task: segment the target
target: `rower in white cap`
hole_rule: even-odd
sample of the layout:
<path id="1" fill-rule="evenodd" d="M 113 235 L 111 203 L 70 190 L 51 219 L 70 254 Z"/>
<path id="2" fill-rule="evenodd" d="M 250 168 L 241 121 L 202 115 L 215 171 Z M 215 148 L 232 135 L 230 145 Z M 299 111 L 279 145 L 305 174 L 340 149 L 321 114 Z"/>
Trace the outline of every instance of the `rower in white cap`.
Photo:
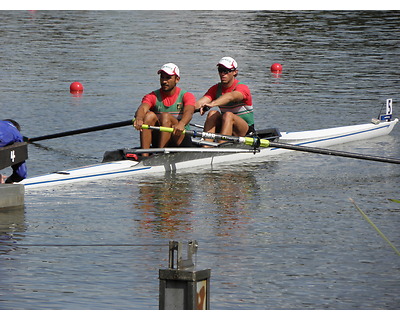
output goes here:
<path id="1" fill-rule="evenodd" d="M 196 100 L 193 94 L 182 89 L 177 86 L 180 79 L 180 72 L 178 66 L 172 63 L 166 63 L 157 72 L 160 76 L 160 82 L 161 88 L 150 93 L 144 96 L 141 104 L 137 110 L 135 116 L 134 127 L 140 131 L 141 147 L 145 149 L 152 147 L 183 146 L 190 142 L 190 138 L 182 134 L 183 130 L 190 129 L 189 123 L 191 120 L 194 112 Z M 173 133 L 152 131 L 153 130 L 142 130 L 143 123 L 152 126 L 159 126 L 172 127 L 175 129 Z M 142 154 L 145 156 L 149 154 Z"/>
<path id="2" fill-rule="evenodd" d="M 196 102 L 196 109 L 199 109 L 201 115 L 211 108 L 218 107 L 220 110 L 209 110 L 204 127 L 204 131 L 214 133 L 218 133 L 226 135 L 243 136 L 255 133 L 252 97 L 248 86 L 236 79 L 238 72 L 238 65 L 234 58 L 228 57 L 222 57 L 217 64 L 220 82 L 214 85 L 207 91 L 205 95 Z"/>

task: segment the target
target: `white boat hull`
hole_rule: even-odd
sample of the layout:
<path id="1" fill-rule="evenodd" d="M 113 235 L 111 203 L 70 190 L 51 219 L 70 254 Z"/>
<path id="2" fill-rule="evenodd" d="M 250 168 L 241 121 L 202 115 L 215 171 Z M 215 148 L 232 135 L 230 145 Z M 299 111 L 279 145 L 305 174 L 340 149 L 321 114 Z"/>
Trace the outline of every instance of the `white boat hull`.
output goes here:
<path id="1" fill-rule="evenodd" d="M 188 158 L 176 157 L 180 153 L 171 153 L 169 157 L 162 155 L 162 163 L 157 163 L 150 159 L 142 162 L 129 160 L 124 160 L 102 163 L 53 173 L 26 179 L 20 182 L 28 189 L 35 188 L 51 187 L 57 185 L 76 182 L 82 182 L 108 178 L 113 178 L 138 174 L 144 174 L 179 170 L 202 166 L 206 166 L 223 163 L 226 164 L 238 161 L 261 161 L 277 155 L 291 151 L 286 149 L 278 148 L 261 148 L 260 152 L 226 153 L 205 154 L 200 151 L 197 154 L 202 156 L 199 158 L 193 157 L 194 152 L 187 152 Z M 395 119 L 392 121 L 381 122 L 377 124 L 372 123 L 326 129 L 298 132 L 283 132 L 278 142 L 297 145 L 322 148 L 344 143 L 361 140 L 369 139 L 390 134 L 399 119 Z M 168 147 L 164 150 L 168 151 Z"/>

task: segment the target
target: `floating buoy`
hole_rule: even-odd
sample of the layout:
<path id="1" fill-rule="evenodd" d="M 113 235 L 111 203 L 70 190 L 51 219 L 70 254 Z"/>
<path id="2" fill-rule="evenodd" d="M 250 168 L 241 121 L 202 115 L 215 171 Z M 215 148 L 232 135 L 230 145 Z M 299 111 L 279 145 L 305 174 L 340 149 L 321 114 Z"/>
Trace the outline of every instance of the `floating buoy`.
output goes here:
<path id="1" fill-rule="evenodd" d="M 70 92 L 72 93 L 83 92 L 84 88 L 82 84 L 79 82 L 73 82 L 70 86 Z"/>
<path id="2" fill-rule="evenodd" d="M 282 71 L 282 65 L 278 63 L 275 63 L 271 65 L 271 72 L 277 73 L 281 73 Z"/>

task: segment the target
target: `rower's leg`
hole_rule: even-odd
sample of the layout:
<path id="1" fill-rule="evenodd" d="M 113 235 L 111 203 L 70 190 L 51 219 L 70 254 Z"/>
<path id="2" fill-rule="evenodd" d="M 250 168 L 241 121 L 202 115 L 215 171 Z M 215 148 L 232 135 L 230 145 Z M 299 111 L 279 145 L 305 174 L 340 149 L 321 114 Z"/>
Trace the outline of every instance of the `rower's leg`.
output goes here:
<path id="1" fill-rule="evenodd" d="M 219 132 L 221 124 L 221 113 L 215 110 L 211 110 L 208 114 L 205 122 L 203 131 L 205 132 L 214 133 Z M 210 139 L 205 139 L 205 141 L 213 142 L 212 141 L 214 140 Z"/>
<path id="2" fill-rule="evenodd" d="M 227 112 L 223 114 L 222 119 L 222 124 L 220 133 L 224 135 L 245 136 L 247 132 L 249 127 L 245 120 L 236 115 L 231 112 Z"/>
<path id="3" fill-rule="evenodd" d="M 152 134 L 153 134 L 152 130 L 146 130 L 148 129 L 140 131 L 140 135 L 141 147 L 143 149 L 149 149 L 152 143 Z M 146 124 L 152 126 L 158 125 L 158 119 L 155 113 L 150 111 L 145 114 L 144 120 L 144 124 Z M 141 155 L 143 156 L 147 156 L 150 154 L 146 153 Z"/>
<path id="4" fill-rule="evenodd" d="M 215 110 L 211 110 L 208 114 L 204 125 L 204 129 L 202 129 L 206 132 L 214 133 L 219 131 L 221 120 L 221 113 Z"/>
<path id="5" fill-rule="evenodd" d="M 175 118 L 168 113 L 164 112 L 165 113 L 161 113 L 158 117 L 160 125 L 164 127 L 172 127 L 173 125 L 174 124 L 178 122 Z M 168 145 L 169 142 L 171 138 L 172 134 L 168 132 L 160 132 L 159 148 L 163 148 Z"/>
<path id="6" fill-rule="evenodd" d="M 170 133 L 164 132 L 160 132 L 161 137 L 160 138 L 160 143 L 159 147 L 161 148 L 166 147 L 175 147 L 180 146 L 185 139 L 185 135 L 183 134 Z M 159 116 L 159 121 L 163 127 L 174 127 L 180 122 L 174 117 L 168 113 L 164 113 L 160 115 Z"/>

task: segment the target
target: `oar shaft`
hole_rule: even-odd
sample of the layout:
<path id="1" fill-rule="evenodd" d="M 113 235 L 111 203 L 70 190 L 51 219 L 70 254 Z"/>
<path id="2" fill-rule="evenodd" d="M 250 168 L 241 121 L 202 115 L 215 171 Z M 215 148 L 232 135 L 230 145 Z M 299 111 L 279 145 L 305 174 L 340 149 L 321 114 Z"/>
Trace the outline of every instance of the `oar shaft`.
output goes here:
<path id="1" fill-rule="evenodd" d="M 259 140 L 249 137 L 239 137 L 219 134 L 206 132 L 202 132 L 189 130 L 184 130 L 182 134 L 185 134 L 194 137 L 200 137 L 206 139 L 214 139 L 227 141 L 253 146 L 255 146 L 255 141 Z M 147 129 L 156 130 L 162 132 L 174 133 L 174 128 L 166 127 L 161 127 L 146 125 L 142 125 L 142 129 Z M 261 138 L 260 143 L 260 147 L 269 147 L 269 141 Z"/>
<path id="2" fill-rule="evenodd" d="M 293 150 L 305 152 L 337 156 L 358 159 L 374 161 L 383 162 L 389 163 L 400 164 L 400 159 L 375 156 L 360 154 L 342 151 L 333 150 L 321 148 L 313 147 L 309 147 L 297 145 L 287 144 L 276 142 L 270 142 L 270 147 L 280 148 Z"/>
<path id="3" fill-rule="evenodd" d="M 396 253 L 400 256 L 400 252 L 381 231 L 370 219 L 363 211 L 355 202 L 354 200 L 350 198 L 350 200 L 368 223 L 372 226 L 385 241 L 393 248 Z"/>
<path id="4" fill-rule="evenodd" d="M 259 139 L 255 137 L 240 137 L 204 132 L 200 132 L 187 130 L 182 133 L 195 137 L 200 137 L 206 139 L 214 139 L 233 142 L 256 147 L 271 147 L 305 152 L 329 155 L 374 161 L 389 163 L 400 164 L 400 159 L 366 155 L 320 148 L 314 147 L 310 147 L 270 141 L 266 139 Z M 167 127 L 159 127 L 144 125 L 143 124 L 142 129 L 151 129 L 166 132 L 173 133 L 174 129 Z"/>
<path id="5" fill-rule="evenodd" d="M 29 142 L 33 142 L 42 140 L 46 140 L 56 138 L 62 137 L 79 134 L 84 133 L 97 131 L 114 128 L 125 126 L 132 125 L 132 120 L 126 120 L 128 121 L 124 121 L 118 122 L 102 125 L 91 127 L 74 130 L 47 135 L 32 138 L 28 138 L 27 141 Z"/>

